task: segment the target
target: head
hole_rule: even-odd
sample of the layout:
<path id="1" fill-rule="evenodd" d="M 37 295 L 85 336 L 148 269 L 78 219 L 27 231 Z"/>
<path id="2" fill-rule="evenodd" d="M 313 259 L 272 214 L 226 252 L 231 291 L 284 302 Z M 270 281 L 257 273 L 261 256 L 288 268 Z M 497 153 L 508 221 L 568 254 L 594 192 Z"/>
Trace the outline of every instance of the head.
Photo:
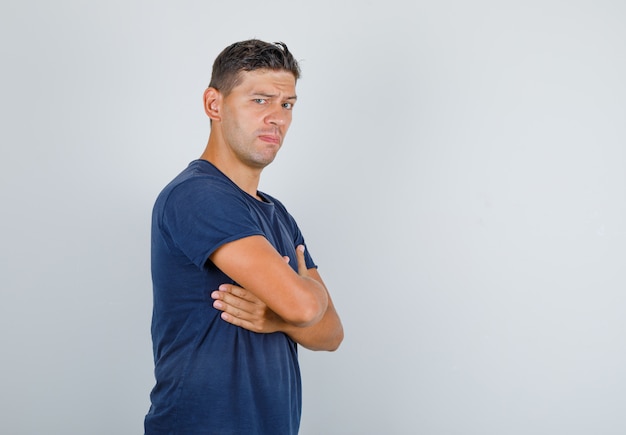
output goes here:
<path id="1" fill-rule="evenodd" d="M 209 86 L 218 90 L 222 95 L 227 96 L 235 86 L 239 84 L 241 77 L 241 72 L 248 72 L 263 69 L 288 71 L 298 80 L 300 76 L 300 69 L 297 62 L 285 44 L 281 42 L 270 43 L 254 39 L 233 43 L 223 50 L 214 61 L 211 81 Z"/>
<path id="2" fill-rule="evenodd" d="M 295 91 L 296 82 L 300 75 L 300 69 L 296 61 L 283 43 L 272 44 L 257 40 L 249 40 L 233 44 L 221 52 L 214 62 L 211 83 L 204 93 L 204 109 L 211 121 L 211 130 L 205 158 L 210 161 L 231 159 L 231 163 L 243 163 L 245 167 L 260 169 L 271 163 L 282 144 L 292 119 L 292 108 L 297 98 Z"/>

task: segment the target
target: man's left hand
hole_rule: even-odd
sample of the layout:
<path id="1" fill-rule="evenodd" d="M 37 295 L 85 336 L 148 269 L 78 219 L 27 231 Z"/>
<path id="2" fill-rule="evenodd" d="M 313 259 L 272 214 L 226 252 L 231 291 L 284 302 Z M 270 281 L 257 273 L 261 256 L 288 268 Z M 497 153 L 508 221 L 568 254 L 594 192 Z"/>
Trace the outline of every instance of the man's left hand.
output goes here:
<path id="1" fill-rule="evenodd" d="M 214 300 L 213 307 L 221 311 L 221 317 L 224 321 L 251 331 L 259 333 L 270 333 L 279 331 L 280 326 L 283 322 L 281 318 L 264 304 L 260 299 L 250 292 L 243 288 L 232 284 L 222 284 L 219 288 L 210 295 Z"/>

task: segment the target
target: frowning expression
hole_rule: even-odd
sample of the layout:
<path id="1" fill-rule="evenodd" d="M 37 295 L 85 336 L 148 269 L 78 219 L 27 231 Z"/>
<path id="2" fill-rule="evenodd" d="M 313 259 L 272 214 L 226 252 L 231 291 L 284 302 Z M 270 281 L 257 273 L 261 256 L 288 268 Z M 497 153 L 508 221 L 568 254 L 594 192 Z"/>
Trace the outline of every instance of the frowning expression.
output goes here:
<path id="1" fill-rule="evenodd" d="M 297 98 L 295 91 L 296 81 L 292 73 L 287 71 L 262 69 L 248 72 L 241 72 L 240 81 L 222 101 L 220 125 L 222 136 L 227 147 L 238 160 L 248 166 L 256 168 L 263 168 L 273 161 L 282 144 L 292 119 L 292 110 Z"/>

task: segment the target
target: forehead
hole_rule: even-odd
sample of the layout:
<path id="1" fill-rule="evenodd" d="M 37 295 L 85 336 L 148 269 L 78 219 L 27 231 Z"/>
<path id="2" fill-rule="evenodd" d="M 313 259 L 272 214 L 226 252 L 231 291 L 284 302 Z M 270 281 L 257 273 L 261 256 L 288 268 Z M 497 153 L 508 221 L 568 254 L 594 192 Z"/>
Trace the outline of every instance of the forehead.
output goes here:
<path id="1" fill-rule="evenodd" d="M 256 92 L 263 92 L 276 91 L 287 94 L 295 95 L 296 80 L 294 76 L 291 72 L 283 70 L 261 69 L 251 71 L 241 71 L 239 77 L 239 83 L 232 90 L 245 93 Z"/>

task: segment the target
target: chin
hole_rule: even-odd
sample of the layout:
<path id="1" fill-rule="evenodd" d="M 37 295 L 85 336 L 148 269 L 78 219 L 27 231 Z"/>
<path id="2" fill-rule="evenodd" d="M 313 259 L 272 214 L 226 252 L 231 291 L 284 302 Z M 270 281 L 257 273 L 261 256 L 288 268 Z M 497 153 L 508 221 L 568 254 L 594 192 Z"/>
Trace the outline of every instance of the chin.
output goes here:
<path id="1" fill-rule="evenodd" d="M 263 169 L 264 168 L 273 162 L 274 159 L 268 159 L 260 160 L 254 159 L 256 160 L 252 160 L 248 161 L 248 165 L 255 168 L 259 169 Z"/>
<path id="2" fill-rule="evenodd" d="M 267 166 L 273 162 L 276 157 L 276 154 L 269 156 L 257 156 L 254 158 L 250 159 L 249 163 L 254 166 L 258 168 L 263 168 Z"/>

